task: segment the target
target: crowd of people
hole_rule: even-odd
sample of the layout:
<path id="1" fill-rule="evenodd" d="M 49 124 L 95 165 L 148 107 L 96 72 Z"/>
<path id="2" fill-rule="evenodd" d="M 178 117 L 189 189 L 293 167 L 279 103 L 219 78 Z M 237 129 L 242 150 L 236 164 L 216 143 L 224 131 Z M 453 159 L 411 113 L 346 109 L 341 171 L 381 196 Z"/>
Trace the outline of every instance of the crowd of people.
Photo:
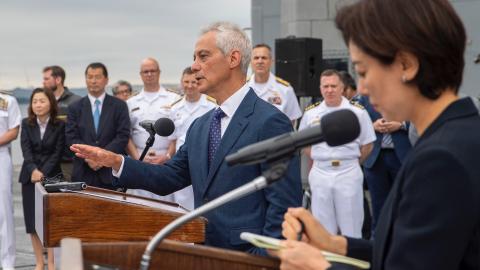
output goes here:
<path id="1" fill-rule="evenodd" d="M 466 36 L 462 23 L 447 0 L 416 1 L 412 0 L 365 0 L 340 9 L 335 19 L 348 47 L 358 78 L 357 83 L 347 71 L 324 70 L 318 79 L 323 100 L 308 107 L 302 113 L 292 85 L 270 72 L 273 61 L 271 48 L 265 44 L 252 45 L 245 33 L 234 24 L 223 22 L 213 24 L 202 31 L 195 45 L 193 64 L 182 72 L 180 81 L 182 95 L 160 85 L 161 68 L 158 61 L 150 57 L 141 61 L 139 73 L 144 87 L 136 94 L 128 81 L 119 81 L 113 85 L 111 97 L 105 90 L 109 82 L 107 67 L 101 63 L 91 63 L 84 69 L 88 94 L 84 97 L 76 96 L 65 87 L 65 72 L 60 66 L 48 66 L 43 71 L 43 87 L 32 90 L 27 117 L 21 121 L 18 105 L 12 96 L 0 93 L 0 165 L 4 173 L 0 174 L 2 236 L 1 256 L 3 269 L 13 268 L 15 256 L 11 193 L 12 168 L 8 144 L 20 134 L 24 162 L 20 173 L 26 230 L 31 236 L 38 270 L 44 267 L 42 244 L 35 232 L 34 184 L 47 177 L 61 176 L 68 181 L 81 181 L 93 186 L 121 191 L 125 187 L 129 193 L 178 203 L 188 209 L 194 209 L 257 177 L 273 165 L 266 163 L 244 166 L 229 166 L 223 159 L 243 147 L 294 130 L 297 124 L 299 130 L 318 125 L 326 114 L 342 109 L 350 110 L 358 117 L 361 133 L 355 140 L 345 145 L 333 147 L 321 143 L 302 149 L 309 162 L 308 181 L 312 196 L 311 209 L 300 208 L 302 197 L 299 154 L 293 156 L 282 179 L 276 184 L 207 213 L 206 245 L 238 250 L 266 256 L 268 252 L 240 239 L 240 232 L 252 232 L 276 238 L 285 238 L 282 249 L 268 253 L 281 259 L 281 269 L 338 269 L 323 258 L 322 250 L 371 261 L 373 269 L 478 269 L 480 265 L 480 176 L 473 153 L 479 150 L 480 120 L 477 110 L 470 99 L 459 99 L 457 93 L 461 83 Z M 175 124 L 175 132 L 166 138 L 158 136 L 143 160 L 139 160 L 149 134 L 139 123 L 169 117 Z M 364 178 L 371 195 L 373 222 L 371 239 L 361 239 L 364 220 Z M 414 149 L 408 135 L 412 129 L 420 137 Z M 53 253 L 48 250 L 48 268 L 54 269 Z M 440 36 L 441 40 L 423 49 L 415 44 L 426 44 Z M 391 15 L 392 10 L 400 12 L 404 19 Z M 247 78 L 249 64 L 254 74 Z M 368 30 L 375 28 L 382 36 Z M 296 239 L 303 228 L 302 239 Z M 409 35 L 407 30 L 420 34 Z"/>

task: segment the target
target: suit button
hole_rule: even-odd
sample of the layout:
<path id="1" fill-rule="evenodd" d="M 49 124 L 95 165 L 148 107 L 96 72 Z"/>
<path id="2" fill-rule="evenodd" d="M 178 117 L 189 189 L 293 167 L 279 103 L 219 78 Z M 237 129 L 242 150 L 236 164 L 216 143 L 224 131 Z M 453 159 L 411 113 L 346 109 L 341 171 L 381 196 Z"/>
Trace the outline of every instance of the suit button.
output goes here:
<path id="1" fill-rule="evenodd" d="M 204 198 L 203 202 L 206 203 L 210 202 L 209 201 L 209 199 L 208 198 Z"/>
<path id="2" fill-rule="evenodd" d="M 98 146 L 99 142 L 99 141 L 95 141 L 95 142 Z"/>

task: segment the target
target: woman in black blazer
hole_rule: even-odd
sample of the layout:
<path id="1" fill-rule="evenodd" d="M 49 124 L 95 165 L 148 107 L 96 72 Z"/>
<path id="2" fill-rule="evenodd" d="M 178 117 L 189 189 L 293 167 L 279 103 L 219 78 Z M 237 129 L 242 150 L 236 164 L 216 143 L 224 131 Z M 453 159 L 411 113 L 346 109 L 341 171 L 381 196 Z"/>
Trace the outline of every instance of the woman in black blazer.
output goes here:
<path id="1" fill-rule="evenodd" d="M 277 252 L 282 261 L 281 269 L 337 269 L 337 266 L 330 266 L 320 253 L 320 249 L 371 261 L 372 269 L 445 270 L 463 269 L 467 270 L 480 269 L 480 164 L 478 157 L 480 150 L 480 115 L 469 97 L 461 99 L 457 96 L 463 77 L 464 57 L 467 37 L 463 24 L 448 0 L 361 0 L 338 11 L 336 22 L 349 48 L 352 62 L 358 75 L 359 92 L 370 97 L 371 104 L 388 120 L 403 121 L 410 120 L 417 128 L 420 138 L 405 160 L 398 174 L 380 215 L 374 241 L 369 241 L 331 235 L 303 208 L 290 209 L 285 216 L 282 233 L 288 240 L 284 244 L 287 248 Z M 305 224 L 305 236 L 302 242 L 292 240 L 301 229 L 299 219 Z"/>
<path id="2" fill-rule="evenodd" d="M 63 150 L 65 146 L 65 131 L 64 122 L 57 119 L 57 103 L 52 91 L 46 89 L 38 88 L 33 90 L 30 100 L 30 104 L 28 110 L 28 117 L 22 120 L 21 135 L 21 146 L 24 160 L 20 174 L 19 181 L 22 185 L 22 191 L 24 215 L 27 234 L 31 234 L 32 243 L 36 258 L 36 269 L 44 269 L 43 254 L 43 249 L 40 241 L 35 231 L 35 205 L 34 184 L 42 180 L 43 177 L 54 177 L 61 173 L 60 162 Z M 54 269 L 53 257 L 53 253 L 50 248 L 48 251 L 48 269 Z"/>

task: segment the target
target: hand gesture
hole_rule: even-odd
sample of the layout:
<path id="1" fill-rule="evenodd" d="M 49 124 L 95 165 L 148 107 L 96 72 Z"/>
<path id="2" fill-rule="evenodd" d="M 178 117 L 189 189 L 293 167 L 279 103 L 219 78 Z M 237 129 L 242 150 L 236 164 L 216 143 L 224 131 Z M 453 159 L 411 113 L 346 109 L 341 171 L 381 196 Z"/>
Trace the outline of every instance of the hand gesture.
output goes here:
<path id="1" fill-rule="evenodd" d="M 88 145 L 78 144 L 73 144 L 70 148 L 75 154 L 77 157 L 85 159 L 88 164 L 98 168 L 97 170 L 102 167 L 110 167 L 115 170 L 119 170 L 123 159 L 121 155 L 105 150 L 101 148 Z"/>

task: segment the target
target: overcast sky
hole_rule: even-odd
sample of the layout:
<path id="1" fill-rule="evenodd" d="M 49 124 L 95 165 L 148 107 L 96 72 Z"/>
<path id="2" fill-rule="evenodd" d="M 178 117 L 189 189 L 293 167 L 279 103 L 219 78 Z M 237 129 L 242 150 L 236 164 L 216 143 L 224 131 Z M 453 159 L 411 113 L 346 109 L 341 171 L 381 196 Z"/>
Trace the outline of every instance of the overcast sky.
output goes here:
<path id="1" fill-rule="evenodd" d="M 63 0 L 48 1 L 27 0 L 0 0 L 0 89 L 8 89 L 18 86 L 22 87 L 41 86 L 42 75 L 41 71 L 44 66 L 56 64 L 65 68 L 67 74 L 66 85 L 72 87 L 81 87 L 85 86 L 83 72 L 88 63 L 99 61 L 107 65 L 111 84 L 120 79 L 125 79 L 135 84 L 142 84 L 138 74 L 140 62 L 144 57 L 153 56 L 160 61 L 161 71 L 161 83 L 178 83 L 182 69 L 191 64 L 194 44 L 201 28 L 215 21 L 226 20 L 236 23 L 241 27 L 250 27 L 251 21 L 250 0 L 233 1 L 229 0 Z"/>

